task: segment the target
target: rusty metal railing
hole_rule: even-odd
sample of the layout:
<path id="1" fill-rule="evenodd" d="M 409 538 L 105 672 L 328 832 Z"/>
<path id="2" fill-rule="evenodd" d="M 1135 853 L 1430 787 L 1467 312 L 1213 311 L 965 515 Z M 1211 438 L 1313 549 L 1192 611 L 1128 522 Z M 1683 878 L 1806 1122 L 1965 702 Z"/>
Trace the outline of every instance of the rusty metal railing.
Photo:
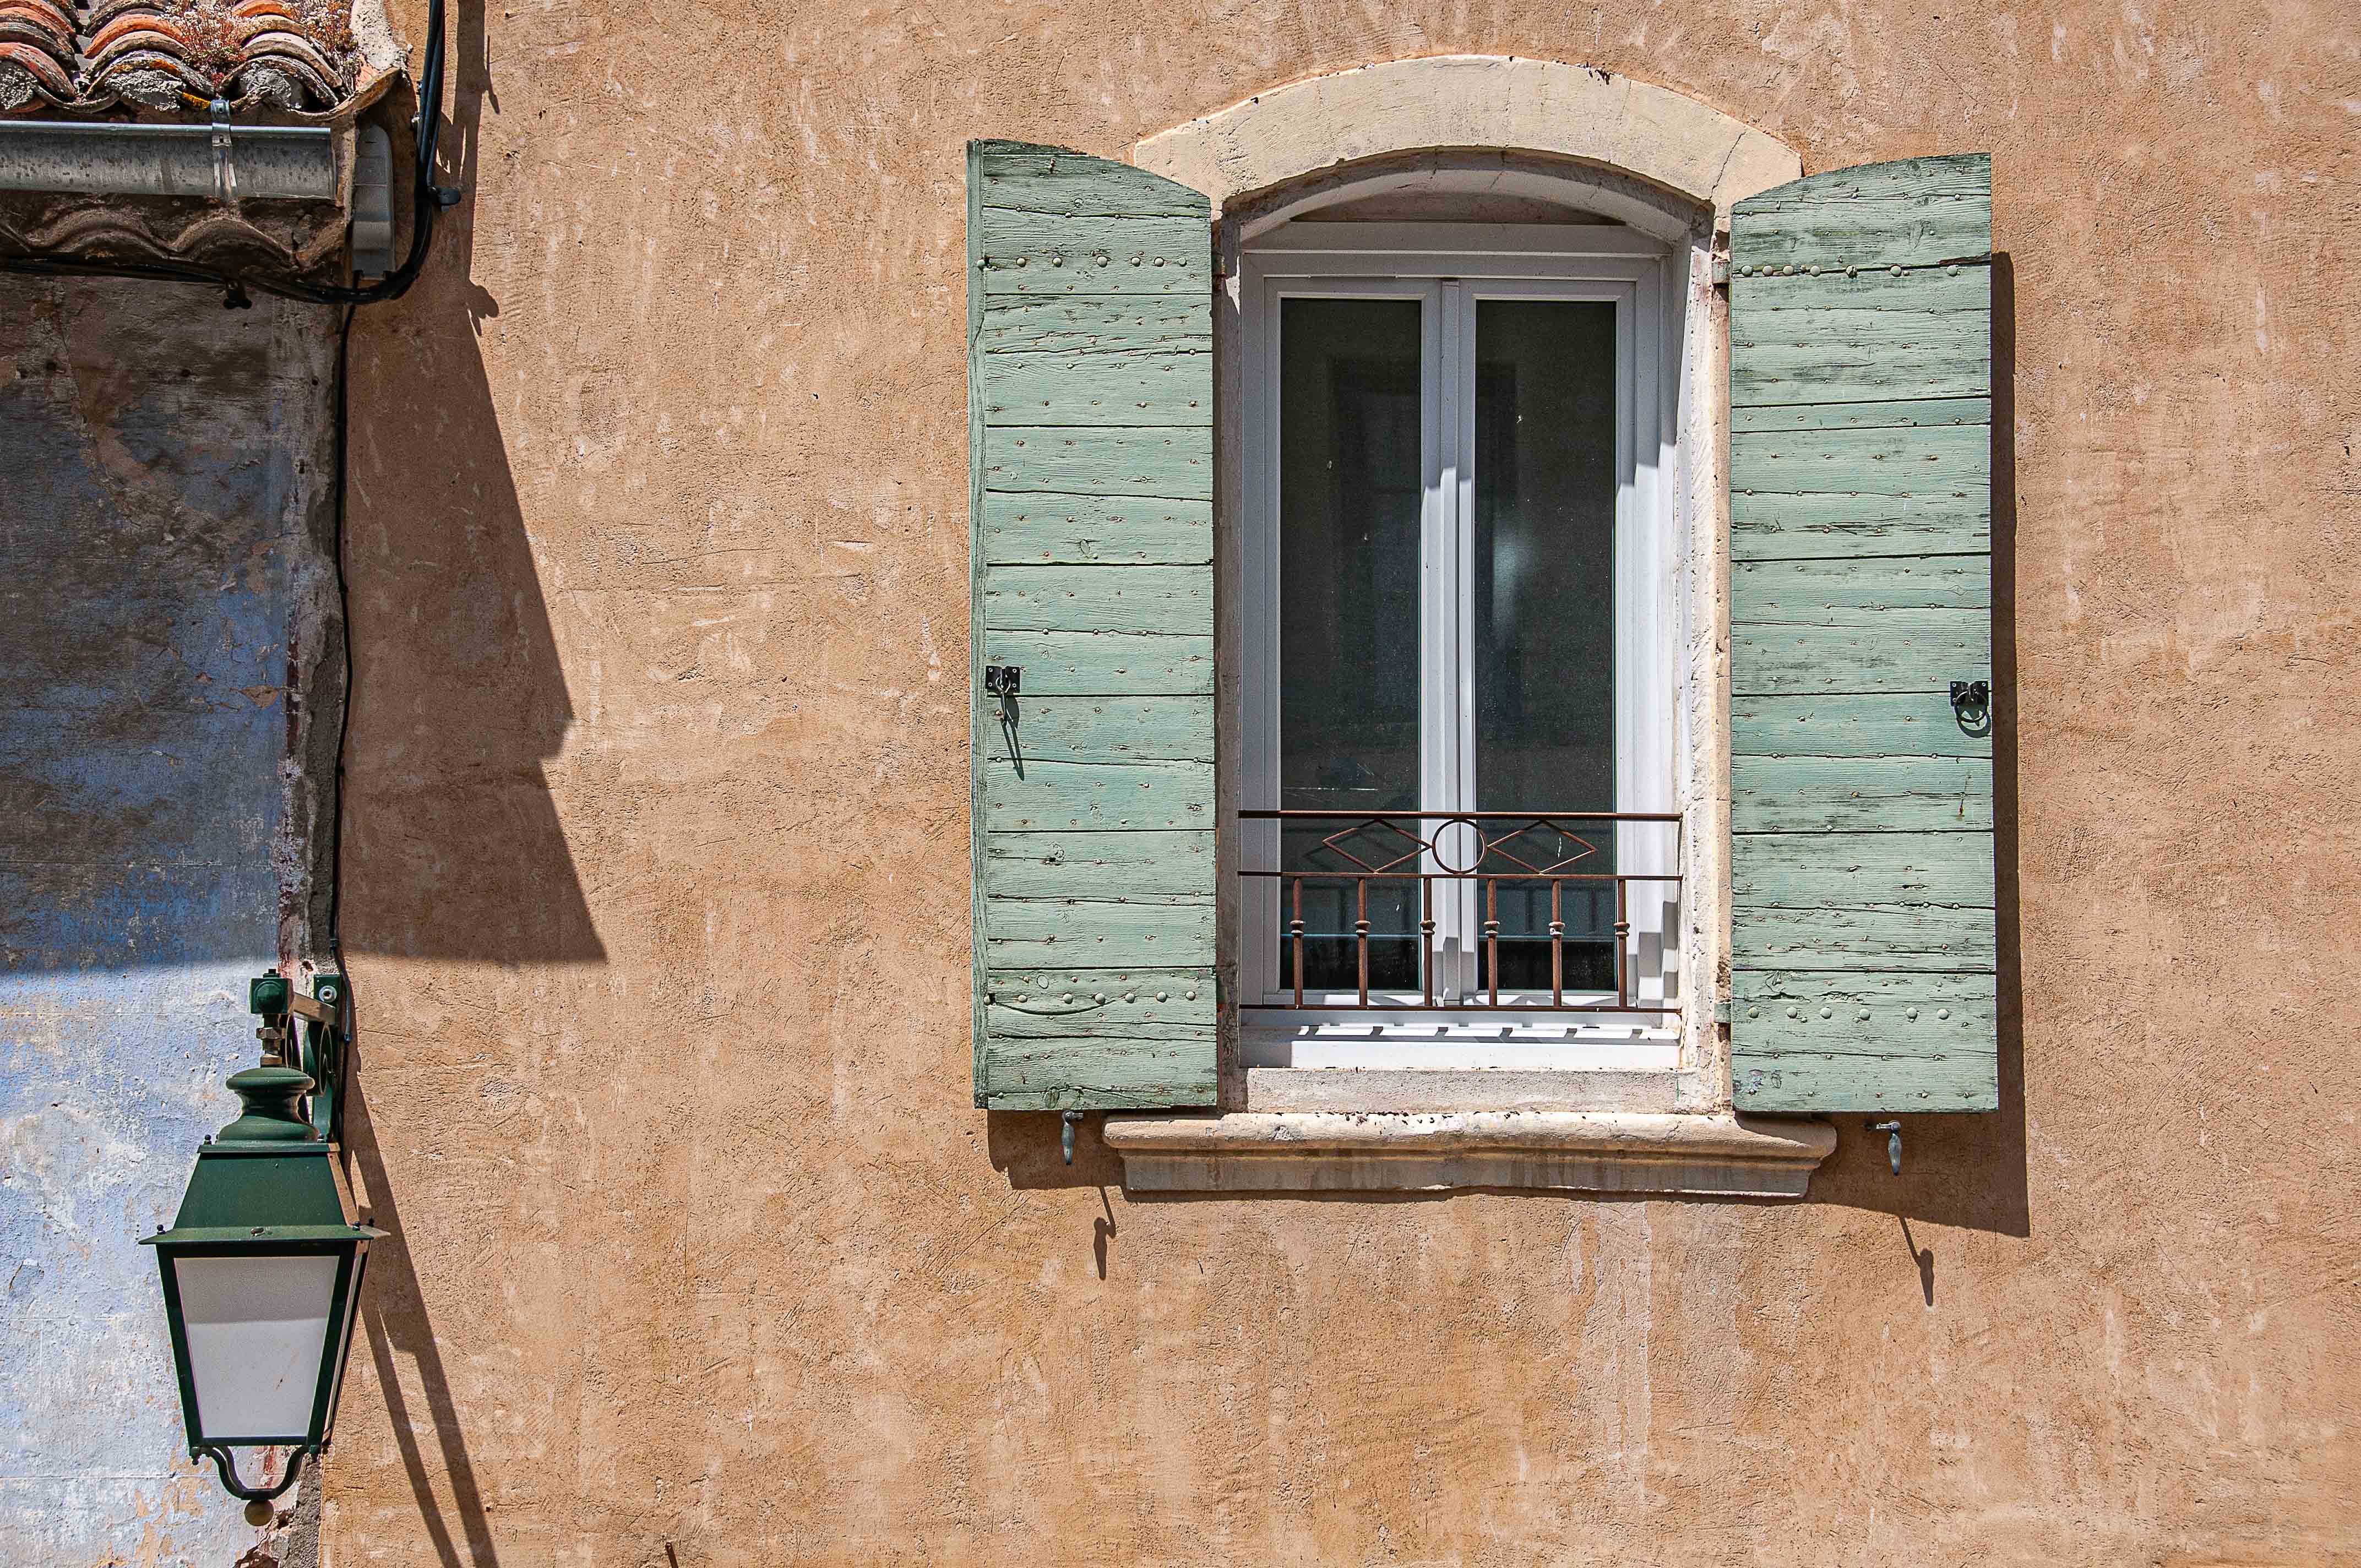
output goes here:
<path id="1" fill-rule="evenodd" d="M 1335 827 L 1304 850 L 1339 863 L 1323 866 L 1243 867 L 1241 876 L 1279 884 L 1288 971 L 1279 989 L 1291 992 L 1291 1002 L 1241 1003 L 1246 1010 L 1390 1010 L 1415 1004 L 1430 1010 L 1505 1010 L 1679 1014 L 1677 1003 L 1634 1002 L 1631 953 L 1631 884 L 1666 884 L 1676 894 L 1683 880 L 1683 817 L 1678 813 L 1339 811 L 1300 809 L 1241 810 L 1241 821 L 1279 823 L 1283 859 L 1287 827 Z M 1418 887 L 1421 1004 L 1372 992 L 1370 888 L 1413 883 Z M 1349 885 L 1353 893 L 1356 998 L 1340 1002 L 1306 994 L 1306 942 L 1339 940 L 1339 934 L 1307 935 L 1304 913 L 1305 883 Z M 1487 959 L 1483 1002 L 1439 1001 L 1435 946 L 1438 884 L 1474 885 L 1481 894 L 1480 941 Z M 1566 886 L 1593 887 L 1612 883 L 1612 1003 L 1584 993 L 1567 1000 L 1566 961 L 1569 940 L 1565 917 Z M 1503 883 L 1548 887 L 1550 982 L 1545 1003 L 1535 988 L 1502 986 L 1500 889 Z M 1621 824 L 1669 826 L 1674 835 L 1668 872 L 1581 869 L 1602 859 L 1600 841 L 1612 842 Z M 1517 932 L 1505 938 L 1512 943 L 1539 940 L 1541 935 Z M 1371 834 L 1381 847 L 1374 850 L 1361 840 Z"/>

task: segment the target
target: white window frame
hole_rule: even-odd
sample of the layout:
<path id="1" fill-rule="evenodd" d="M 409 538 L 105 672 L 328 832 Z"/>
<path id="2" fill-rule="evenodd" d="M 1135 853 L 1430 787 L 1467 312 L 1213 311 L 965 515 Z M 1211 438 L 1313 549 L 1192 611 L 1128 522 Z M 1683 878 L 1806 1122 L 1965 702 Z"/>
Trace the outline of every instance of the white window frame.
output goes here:
<path id="1" fill-rule="evenodd" d="M 1465 598 L 1472 578 L 1474 405 L 1462 390 L 1473 365 L 1476 302 L 1505 298 L 1599 300 L 1617 305 L 1619 411 L 1617 531 L 1617 811 L 1677 811 L 1679 643 L 1675 502 L 1679 422 L 1673 400 L 1683 334 L 1666 306 L 1680 298 L 1675 256 L 1664 243 L 1623 225 L 1422 223 L 1286 223 L 1246 241 L 1240 256 L 1242 543 L 1234 587 L 1242 609 L 1240 800 L 1250 810 L 1278 804 L 1279 444 L 1279 303 L 1288 297 L 1394 297 L 1422 302 L 1422 581 L 1440 585 L 1422 597 L 1421 722 L 1431 725 L 1456 707 L 1460 743 L 1422 758 L 1422 799 L 1467 799 L 1459 762 L 1472 754 L 1472 676 L 1464 648 L 1469 617 L 1450 642 L 1438 633 L 1444 596 Z M 1576 1011 L 1428 1012 L 1418 996 L 1379 1011 L 1269 1010 L 1290 997 L 1279 984 L 1279 883 L 1261 877 L 1241 888 L 1238 959 L 1243 1067 L 1676 1069 L 1682 1031 L 1676 1016 Z M 1635 885 L 1628 956 L 1635 1002 L 1681 1003 L 1682 920 L 1698 901 L 1657 904 Z M 1619 865 L 1678 871 L 1672 828 L 1626 824 L 1618 830 Z M 1246 865 L 1276 865 L 1277 824 L 1240 823 Z M 1473 887 L 1455 917 L 1439 914 L 1439 933 L 1473 938 Z"/>

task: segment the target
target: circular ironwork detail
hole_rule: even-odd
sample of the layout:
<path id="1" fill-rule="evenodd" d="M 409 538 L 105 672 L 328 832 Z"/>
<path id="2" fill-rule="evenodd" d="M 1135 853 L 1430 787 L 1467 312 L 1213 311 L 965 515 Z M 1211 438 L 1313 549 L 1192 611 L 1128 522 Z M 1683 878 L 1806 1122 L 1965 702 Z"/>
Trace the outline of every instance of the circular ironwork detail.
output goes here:
<path id="1" fill-rule="evenodd" d="M 1429 847 L 1439 871 L 1444 875 L 1464 876 L 1475 872 L 1481 865 L 1487 848 L 1480 827 L 1470 817 L 1461 816 L 1450 817 L 1439 824 L 1430 838 Z M 1444 855 L 1443 848 L 1446 836 L 1454 827 L 1465 827 L 1475 840 L 1477 854 L 1473 861 L 1464 866 L 1452 864 Z"/>

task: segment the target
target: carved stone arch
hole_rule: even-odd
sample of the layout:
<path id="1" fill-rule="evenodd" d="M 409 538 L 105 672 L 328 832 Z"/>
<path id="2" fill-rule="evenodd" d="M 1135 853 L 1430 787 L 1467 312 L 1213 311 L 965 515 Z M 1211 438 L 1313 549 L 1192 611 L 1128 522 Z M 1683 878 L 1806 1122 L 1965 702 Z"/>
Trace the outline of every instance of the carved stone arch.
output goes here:
<path id="1" fill-rule="evenodd" d="M 1209 194 L 1218 215 L 1246 200 L 1332 170 L 1408 153 L 1451 151 L 1529 154 L 1565 159 L 1642 182 L 1710 212 L 1713 227 L 1723 227 L 1733 203 L 1802 175 L 1796 151 L 1697 100 L 1660 86 L 1565 62 L 1494 56 L 1439 56 L 1398 60 L 1299 81 L 1144 139 L 1132 148 L 1133 163 Z M 1660 206 L 1633 197 L 1612 180 L 1599 181 L 1595 210 L 1669 239 Z M 1255 215 L 1257 226 L 1303 209 Z"/>

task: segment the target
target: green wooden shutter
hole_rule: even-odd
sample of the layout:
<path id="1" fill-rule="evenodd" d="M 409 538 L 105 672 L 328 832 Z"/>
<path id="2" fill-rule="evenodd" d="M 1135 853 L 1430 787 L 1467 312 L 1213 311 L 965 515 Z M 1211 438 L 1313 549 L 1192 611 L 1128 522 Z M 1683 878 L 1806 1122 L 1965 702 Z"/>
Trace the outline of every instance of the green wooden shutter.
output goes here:
<path id="1" fill-rule="evenodd" d="M 1737 1105 L 1750 1111 L 1973 1111 L 1996 1107 L 1995 919 L 1990 720 L 1954 712 L 1949 684 L 1990 679 L 1991 499 L 1990 159 L 1979 153 L 1846 169 L 1801 180 L 1737 204 L 1731 223 L 1732 1049 Z"/>
<path id="2" fill-rule="evenodd" d="M 968 157 L 972 605 L 975 1082 L 977 1104 L 1004 1110 L 1211 1105 L 1215 1081 L 1212 242 L 1207 197 L 1137 169 L 1056 148 L 988 140 L 971 144 Z M 1020 691 L 1009 701 L 984 693 L 985 666 L 1016 666 Z"/>

